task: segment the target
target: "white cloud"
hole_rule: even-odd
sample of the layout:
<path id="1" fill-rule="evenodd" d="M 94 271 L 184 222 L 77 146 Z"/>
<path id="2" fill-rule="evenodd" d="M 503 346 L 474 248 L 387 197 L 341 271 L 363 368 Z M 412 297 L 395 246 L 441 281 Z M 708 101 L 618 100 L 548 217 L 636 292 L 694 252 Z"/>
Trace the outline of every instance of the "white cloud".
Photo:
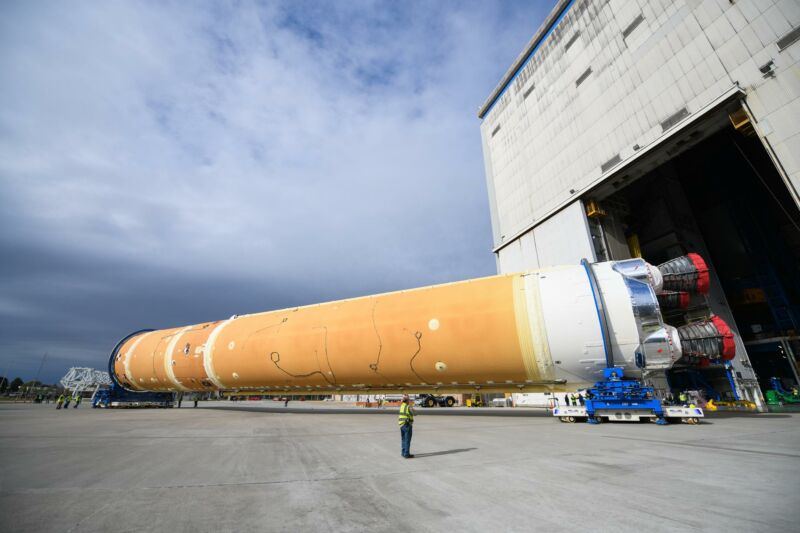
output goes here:
<path id="1" fill-rule="evenodd" d="M 115 258 L 137 268 L 161 269 L 214 279 L 282 280 L 305 291 L 298 299 L 314 301 L 314 295 L 350 295 L 491 274 L 494 267 L 476 109 L 536 28 L 550 6 L 502 3 L 331 3 L 227 4 L 114 2 L 20 3 L 0 6 L 0 58 L 4 73 L 0 86 L 0 232 L 5 243 L 27 243 L 87 257 Z"/>

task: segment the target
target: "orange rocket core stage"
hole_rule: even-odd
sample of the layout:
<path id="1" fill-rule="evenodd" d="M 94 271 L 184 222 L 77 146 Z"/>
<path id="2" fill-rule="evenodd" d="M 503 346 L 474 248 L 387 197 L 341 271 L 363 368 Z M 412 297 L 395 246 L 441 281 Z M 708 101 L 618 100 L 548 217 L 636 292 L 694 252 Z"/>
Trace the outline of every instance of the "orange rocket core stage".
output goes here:
<path id="1" fill-rule="evenodd" d="M 548 349 L 536 349 L 537 343 L 531 337 L 531 317 L 541 316 L 534 311 L 529 314 L 520 275 L 506 275 L 237 317 L 228 320 L 135 334 L 122 342 L 112 355 L 112 371 L 117 380 L 127 389 L 157 391 L 268 390 L 305 392 L 324 391 L 461 390 L 489 389 L 548 390 L 556 388 Z"/>

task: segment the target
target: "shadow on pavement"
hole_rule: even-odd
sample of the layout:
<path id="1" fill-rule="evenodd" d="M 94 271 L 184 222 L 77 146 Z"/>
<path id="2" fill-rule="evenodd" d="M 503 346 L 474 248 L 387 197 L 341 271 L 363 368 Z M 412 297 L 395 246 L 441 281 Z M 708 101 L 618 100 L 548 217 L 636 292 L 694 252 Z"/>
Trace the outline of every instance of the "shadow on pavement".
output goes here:
<path id="1" fill-rule="evenodd" d="M 452 454 L 466 452 L 478 449 L 472 446 L 471 448 L 454 449 L 450 450 L 422 453 L 418 453 L 414 454 L 416 458 L 419 458 L 436 456 Z"/>
<path id="2" fill-rule="evenodd" d="M 396 417 L 398 413 L 397 408 L 370 408 L 348 407 L 299 407 L 232 405 L 219 404 L 215 405 L 209 404 L 204 405 L 201 403 L 199 407 L 205 409 L 227 410 L 240 412 L 245 411 L 269 413 L 323 414 L 391 415 Z M 416 408 L 416 414 L 424 416 L 430 415 L 451 416 L 483 416 L 506 417 L 552 417 L 550 412 L 542 409 L 518 408 L 434 408 L 428 409 Z"/>
<path id="3" fill-rule="evenodd" d="M 791 414 L 764 413 L 748 412 L 736 412 L 732 411 L 724 412 L 713 412 L 705 411 L 705 420 L 740 418 L 757 418 L 763 420 L 775 419 L 792 418 Z"/>

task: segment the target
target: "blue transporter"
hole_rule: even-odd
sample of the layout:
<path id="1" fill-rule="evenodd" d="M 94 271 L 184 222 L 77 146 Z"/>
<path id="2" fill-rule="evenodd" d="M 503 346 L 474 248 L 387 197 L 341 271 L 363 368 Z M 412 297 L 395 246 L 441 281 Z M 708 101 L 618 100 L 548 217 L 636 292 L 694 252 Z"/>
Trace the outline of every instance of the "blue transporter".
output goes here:
<path id="1" fill-rule="evenodd" d="M 588 390 L 584 406 L 558 406 L 553 409 L 553 415 L 559 417 L 562 422 L 572 422 L 585 420 L 592 424 L 600 423 L 604 419 L 612 421 L 634 422 L 642 420 L 652 420 L 661 425 L 667 424 L 670 419 L 695 425 L 703 415 L 702 409 L 692 406 L 663 406 L 662 402 L 656 398 L 652 388 L 644 386 L 639 380 L 624 379 L 624 370 L 618 367 L 604 368 L 604 380 L 595 383 L 594 387 Z"/>
<path id="2" fill-rule="evenodd" d="M 590 396 L 585 402 L 587 415 L 589 423 L 600 423 L 599 413 L 607 412 L 622 412 L 624 417 L 624 412 L 645 412 L 655 415 L 657 424 L 668 424 L 665 419 L 661 401 L 655 397 L 653 389 L 642 385 L 638 380 L 623 380 L 624 373 L 622 368 L 613 367 L 604 369 L 604 381 L 596 382 L 594 388 L 589 390 Z"/>
<path id="3" fill-rule="evenodd" d="M 175 398 L 174 392 L 137 392 L 127 391 L 116 383 L 112 383 L 111 387 L 97 391 L 93 398 L 92 407 L 117 408 L 152 407 L 168 408 L 173 407 Z"/>

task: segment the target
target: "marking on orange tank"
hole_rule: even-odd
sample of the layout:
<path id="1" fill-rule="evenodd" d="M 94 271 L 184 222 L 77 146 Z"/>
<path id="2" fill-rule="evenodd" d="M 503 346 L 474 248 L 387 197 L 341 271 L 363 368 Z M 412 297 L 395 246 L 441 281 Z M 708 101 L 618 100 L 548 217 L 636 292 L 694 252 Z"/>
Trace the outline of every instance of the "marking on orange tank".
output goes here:
<path id="1" fill-rule="evenodd" d="M 409 362 L 410 368 L 414 375 L 419 378 L 422 383 L 420 384 L 425 384 L 428 382 L 414 369 L 414 360 L 420 353 L 422 348 L 421 345 L 422 332 L 416 331 L 414 334 L 414 336 L 417 341 L 418 346 L 416 352 L 412 356 Z"/>
<path id="2" fill-rule="evenodd" d="M 373 372 L 388 382 L 388 378 L 379 372 L 379 368 L 382 351 L 383 346 L 382 341 L 377 325 L 375 314 L 378 301 L 376 299 L 373 305 L 371 316 L 373 326 L 378 342 L 378 351 L 375 362 L 370 364 L 369 367 Z"/>
<path id="3" fill-rule="evenodd" d="M 328 330 L 327 326 L 320 326 L 311 329 L 324 329 L 324 333 L 323 344 L 325 355 L 326 363 L 328 367 L 328 374 L 333 377 L 333 382 L 327 379 L 327 378 L 323 373 L 323 378 L 331 385 L 337 384 L 336 377 L 329 359 L 328 346 L 327 339 L 328 341 Z M 317 365 L 321 370 L 322 366 L 319 362 L 318 353 L 319 351 L 315 350 L 315 355 L 317 358 Z"/>
<path id="4" fill-rule="evenodd" d="M 320 370 L 313 371 L 305 374 L 294 374 L 288 371 L 280 366 L 280 352 L 270 352 L 270 358 L 274 365 L 282 372 L 291 377 L 296 378 L 307 378 L 312 376 L 318 374 L 328 383 L 332 385 L 335 384 L 328 380 L 327 376 Z"/>

